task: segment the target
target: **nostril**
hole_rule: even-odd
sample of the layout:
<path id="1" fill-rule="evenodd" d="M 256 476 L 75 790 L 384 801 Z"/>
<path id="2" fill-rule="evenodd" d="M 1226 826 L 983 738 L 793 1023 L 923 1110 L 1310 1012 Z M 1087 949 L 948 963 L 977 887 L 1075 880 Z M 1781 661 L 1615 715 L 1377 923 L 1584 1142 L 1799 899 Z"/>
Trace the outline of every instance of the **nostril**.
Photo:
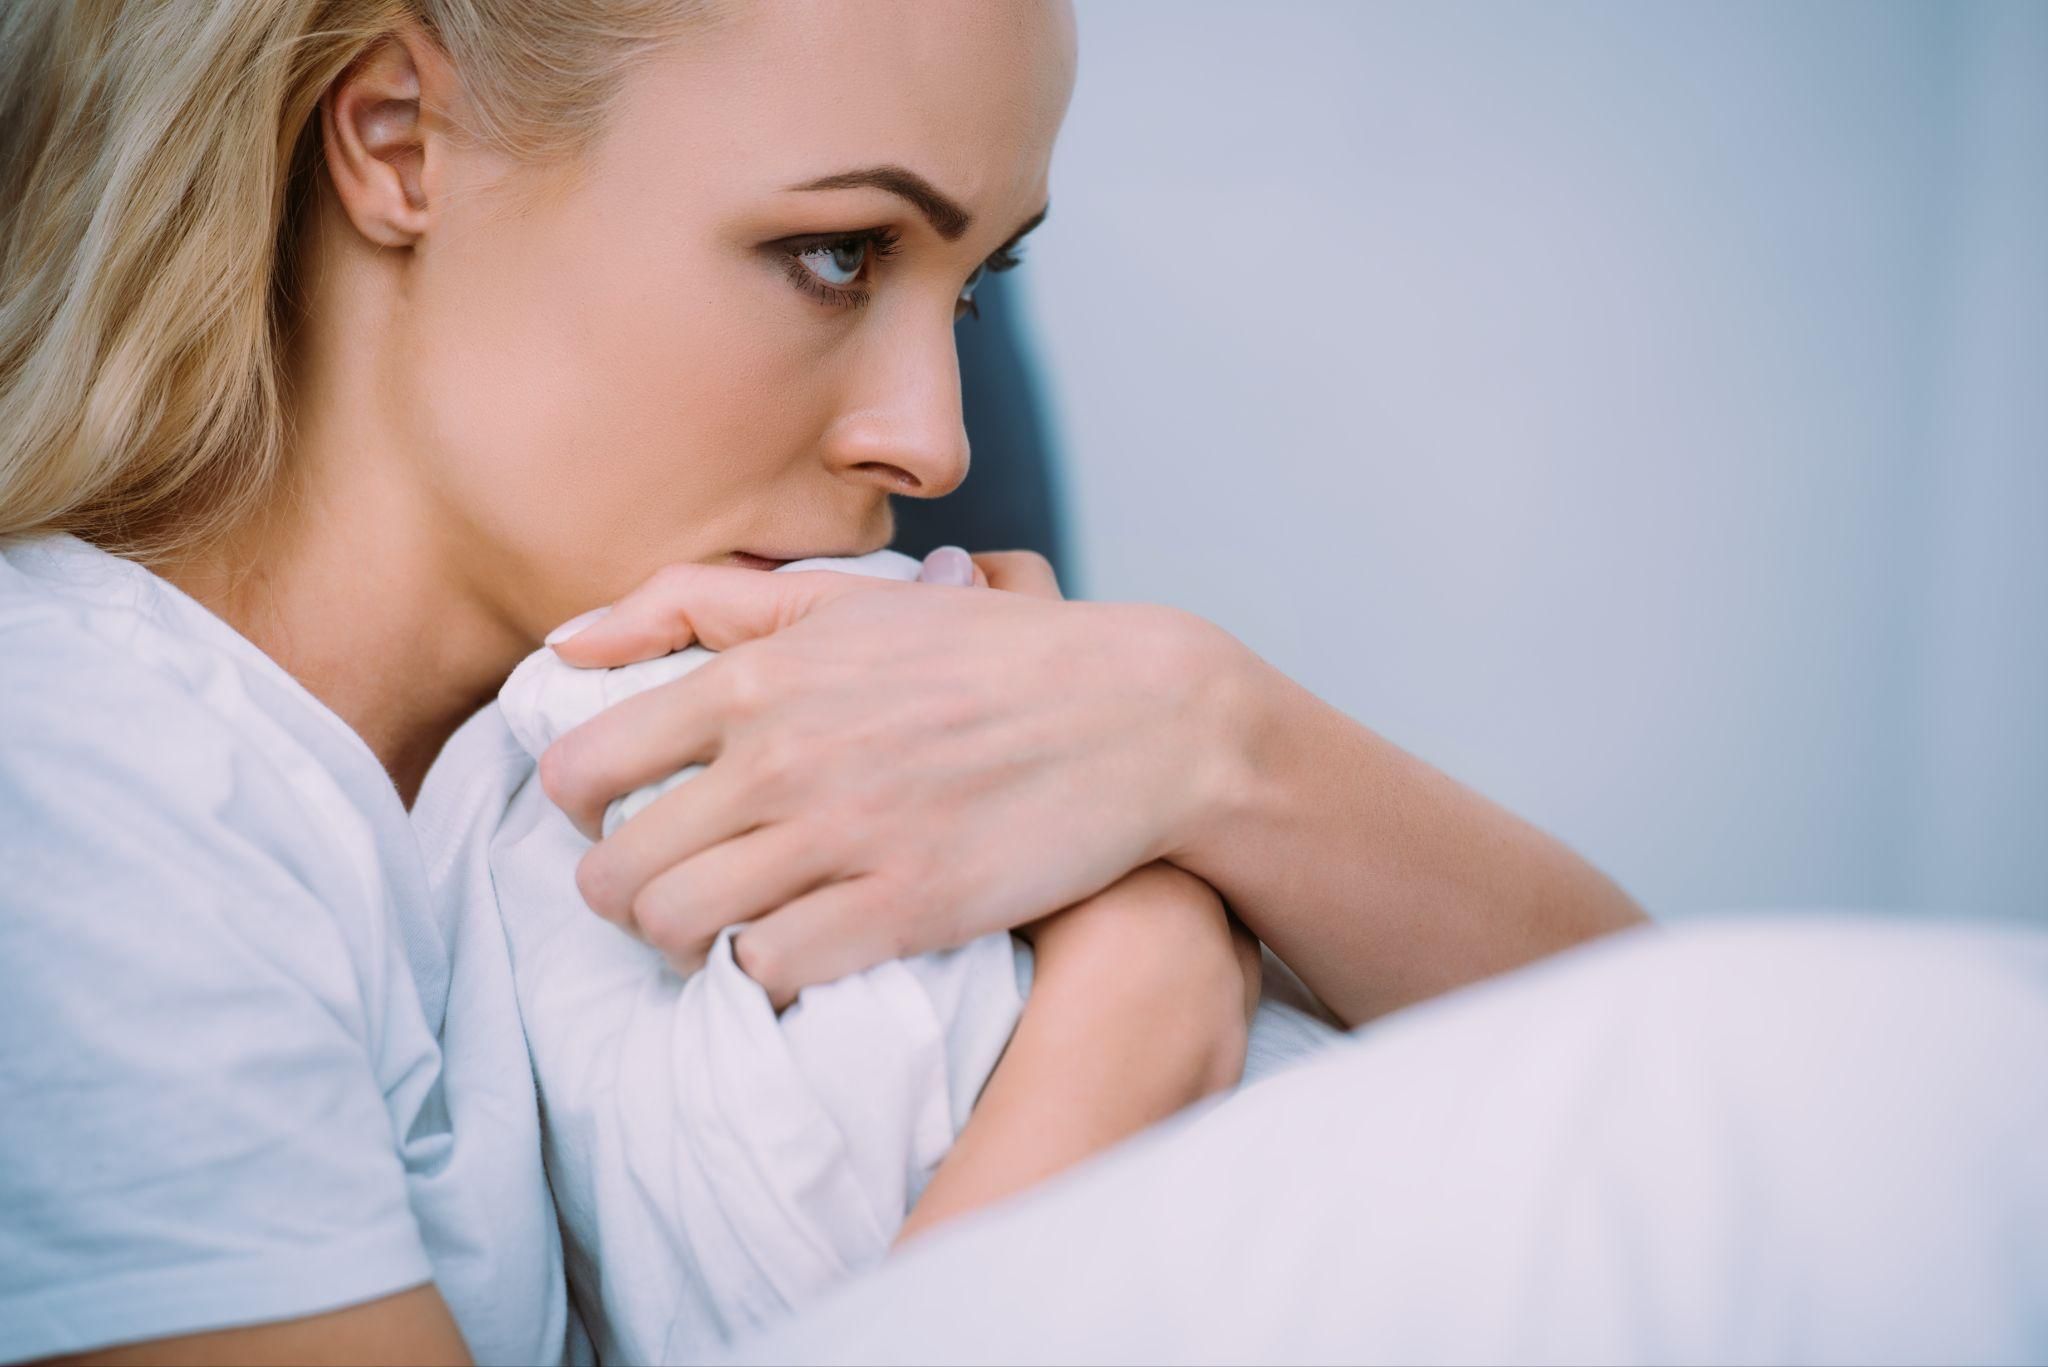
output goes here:
<path id="1" fill-rule="evenodd" d="M 922 481 L 909 471 L 899 466 L 884 462 L 871 461 L 862 463 L 855 468 L 876 475 L 895 485 L 900 492 L 914 492 L 922 487 Z"/>

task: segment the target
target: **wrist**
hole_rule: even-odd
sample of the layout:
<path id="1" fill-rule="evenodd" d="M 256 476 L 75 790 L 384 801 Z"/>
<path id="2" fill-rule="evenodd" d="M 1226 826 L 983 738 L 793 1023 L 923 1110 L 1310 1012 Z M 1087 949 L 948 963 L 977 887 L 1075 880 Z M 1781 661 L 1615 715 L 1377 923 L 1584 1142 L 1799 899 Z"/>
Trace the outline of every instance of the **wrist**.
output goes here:
<path id="1" fill-rule="evenodd" d="M 1220 889 L 1223 885 L 1205 871 L 1224 836 L 1269 801 L 1268 789 L 1275 771 L 1274 737 L 1282 733 L 1288 681 L 1229 632 L 1192 614 L 1180 613 L 1179 667 L 1201 683 L 1192 705 L 1186 709 L 1177 751 L 1182 760 L 1178 791 L 1182 799 L 1170 809 L 1176 813 L 1159 856 L 1203 876 Z"/>

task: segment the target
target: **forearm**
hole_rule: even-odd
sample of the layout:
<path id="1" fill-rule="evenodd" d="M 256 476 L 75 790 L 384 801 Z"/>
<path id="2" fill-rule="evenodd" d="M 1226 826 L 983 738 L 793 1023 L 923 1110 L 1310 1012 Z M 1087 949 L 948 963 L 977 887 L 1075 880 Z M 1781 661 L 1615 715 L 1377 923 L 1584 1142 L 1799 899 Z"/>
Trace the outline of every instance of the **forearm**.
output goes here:
<path id="1" fill-rule="evenodd" d="M 1214 894 L 1202 889 L 1215 922 L 1189 926 L 1187 935 L 1162 936 L 1143 922 L 1151 912 L 1133 900 L 1109 907 L 1087 904 L 1063 913 L 1038 934 L 1034 984 L 1015 1034 L 961 1135 L 902 1228 L 901 1242 L 945 1220 L 1009 1197 L 1172 1115 L 1200 1098 L 1234 1084 L 1243 1065 L 1244 959 L 1232 950 Z M 1125 898 L 1128 890 L 1113 887 L 1102 898 Z M 1154 871 L 1138 870 L 1132 878 L 1150 879 Z M 1214 944 L 1189 943 L 1207 936 Z"/>
<path id="2" fill-rule="evenodd" d="M 114 1346 L 58 1360 L 62 1364 L 102 1364 L 106 1367 L 138 1367 L 142 1364 L 208 1364 L 215 1367 L 243 1364 L 305 1363 L 336 1364 L 362 1363 L 467 1364 L 472 1360 L 457 1325 L 437 1289 L 429 1284 L 363 1303 L 295 1319 L 197 1332 L 172 1338 Z"/>
<path id="3" fill-rule="evenodd" d="M 1210 730 L 1225 741 L 1221 759 L 1205 781 L 1206 803 L 1169 857 L 1216 888 L 1246 924 L 1344 1020 L 1352 1025 L 1643 919 L 1641 911 L 1621 889 L 1566 846 L 1344 716 L 1227 638 L 1216 643 L 1217 703 Z"/>

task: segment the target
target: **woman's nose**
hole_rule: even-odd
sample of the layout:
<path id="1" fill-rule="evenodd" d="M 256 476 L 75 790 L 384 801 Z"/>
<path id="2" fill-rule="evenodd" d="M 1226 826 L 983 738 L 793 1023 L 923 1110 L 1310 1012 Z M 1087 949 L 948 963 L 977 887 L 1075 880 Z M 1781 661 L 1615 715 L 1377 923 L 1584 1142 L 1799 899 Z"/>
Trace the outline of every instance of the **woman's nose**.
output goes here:
<path id="1" fill-rule="evenodd" d="M 968 472 L 969 450 L 962 410 L 957 353 L 949 327 L 942 337 L 922 339 L 916 344 L 878 339 L 877 353 L 849 398 L 848 406 L 827 433 L 827 455 L 836 470 L 900 496 L 938 498 L 958 488 Z"/>

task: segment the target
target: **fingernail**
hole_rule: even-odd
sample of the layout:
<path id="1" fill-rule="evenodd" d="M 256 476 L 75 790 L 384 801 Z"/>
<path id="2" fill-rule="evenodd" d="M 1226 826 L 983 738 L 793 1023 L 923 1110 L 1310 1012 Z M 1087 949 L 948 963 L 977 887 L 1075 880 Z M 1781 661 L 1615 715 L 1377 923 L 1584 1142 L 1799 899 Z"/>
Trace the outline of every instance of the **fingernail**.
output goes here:
<path id="1" fill-rule="evenodd" d="M 970 587 L 974 584 L 974 566 L 971 558 L 965 550 L 957 546 L 942 546 L 932 551 L 925 557 L 919 576 L 920 582 L 947 586 Z"/>
<path id="2" fill-rule="evenodd" d="M 546 635 L 543 644 L 549 647 L 557 646 L 600 620 L 612 609 L 607 605 L 585 612 L 561 624 Z"/>

